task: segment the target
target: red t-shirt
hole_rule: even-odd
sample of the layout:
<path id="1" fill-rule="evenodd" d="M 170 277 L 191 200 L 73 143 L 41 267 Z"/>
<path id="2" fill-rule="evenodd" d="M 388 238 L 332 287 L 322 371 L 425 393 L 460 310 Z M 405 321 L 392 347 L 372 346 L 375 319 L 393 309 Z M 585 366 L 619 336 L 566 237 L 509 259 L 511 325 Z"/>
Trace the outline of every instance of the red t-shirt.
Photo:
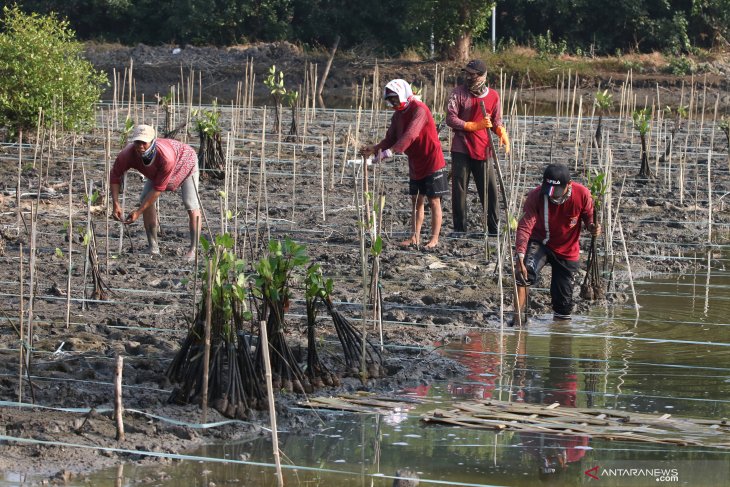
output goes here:
<path id="1" fill-rule="evenodd" d="M 579 246 L 580 220 L 586 225 L 593 223 L 593 203 L 590 192 L 585 186 L 573 181 L 571 194 L 567 201 L 560 205 L 553 204 L 541 191 L 541 185 L 530 191 L 524 205 L 524 216 L 520 219 L 516 235 L 516 252 L 525 254 L 529 239 L 540 241 L 555 253 L 560 258 L 571 261 L 579 260 Z"/>
<path id="2" fill-rule="evenodd" d="M 440 142 L 437 134 L 434 120 L 428 107 L 422 102 L 416 99 L 412 99 L 404 111 L 397 111 L 393 114 L 390 125 L 383 140 L 375 146 L 375 151 L 389 149 L 396 153 L 404 153 L 408 156 L 409 164 L 409 178 L 415 180 L 421 180 L 446 166 Z"/>
<path id="3" fill-rule="evenodd" d="M 135 169 L 153 182 L 155 191 L 175 191 L 182 183 L 197 167 L 197 156 L 193 148 L 186 144 L 172 139 L 158 139 L 156 141 L 156 154 L 150 165 L 144 165 L 141 157 L 135 149 L 134 144 L 129 144 L 118 154 L 110 173 L 110 184 L 119 184 L 125 172 L 130 169 Z"/>
<path id="4" fill-rule="evenodd" d="M 480 105 L 484 103 L 485 109 L 492 122 L 492 132 L 496 131 L 497 127 L 502 126 L 502 121 L 500 99 L 497 91 L 489 88 L 483 96 L 477 97 L 470 93 L 464 85 L 460 85 L 453 90 L 449 99 L 447 110 L 446 124 L 454 130 L 451 148 L 451 152 L 464 153 L 474 160 L 485 161 L 491 154 L 491 148 L 489 144 L 489 137 L 486 130 L 480 130 L 473 132 L 464 131 L 464 124 L 469 121 L 478 122 L 484 119 Z"/>

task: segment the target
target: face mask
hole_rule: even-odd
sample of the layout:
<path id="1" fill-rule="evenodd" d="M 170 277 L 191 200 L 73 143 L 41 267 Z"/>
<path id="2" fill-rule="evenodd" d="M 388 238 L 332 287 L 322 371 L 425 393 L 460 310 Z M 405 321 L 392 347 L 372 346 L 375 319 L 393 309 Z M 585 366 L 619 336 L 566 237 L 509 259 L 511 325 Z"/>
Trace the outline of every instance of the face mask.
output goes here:
<path id="1" fill-rule="evenodd" d="M 549 197 L 550 202 L 557 205 L 563 204 L 571 196 L 572 190 L 572 182 L 569 182 L 566 187 L 562 195 L 558 197 Z"/>
<path id="2" fill-rule="evenodd" d="M 469 82 L 469 91 L 476 96 L 479 96 L 483 94 L 486 88 L 486 80 L 481 77 L 477 78 Z"/>
<path id="3" fill-rule="evenodd" d="M 144 164 L 146 166 L 150 165 L 156 154 L 156 138 L 147 150 L 143 153 L 141 157 Z"/>

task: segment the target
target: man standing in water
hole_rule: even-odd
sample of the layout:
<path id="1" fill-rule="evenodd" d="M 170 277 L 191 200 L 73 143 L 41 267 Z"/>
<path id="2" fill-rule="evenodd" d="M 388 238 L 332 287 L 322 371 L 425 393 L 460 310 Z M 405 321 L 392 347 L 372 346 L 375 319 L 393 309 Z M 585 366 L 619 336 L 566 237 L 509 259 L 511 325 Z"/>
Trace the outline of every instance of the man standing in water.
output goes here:
<path id="1" fill-rule="evenodd" d="M 139 125 L 134 128 L 129 143 L 118 155 L 110 172 L 110 183 L 113 206 L 113 218 L 126 224 L 134 223 L 142 214 L 145 230 L 147 235 L 149 252 L 154 255 L 160 253 L 157 234 L 158 224 L 157 214 L 154 203 L 163 191 L 175 191 L 180 187 L 183 202 L 189 217 L 190 244 L 185 257 L 188 261 L 193 259 L 200 228 L 200 208 L 197 192 L 199 177 L 197 156 L 193 148 L 176 140 L 156 138 L 155 129 L 148 125 Z M 119 195 L 123 174 L 130 169 L 135 169 L 147 178 L 140 199 L 140 205 L 124 219 L 119 201 Z"/>
<path id="2" fill-rule="evenodd" d="M 494 157 L 490 146 L 488 130 L 490 129 L 497 135 L 507 154 L 510 150 L 510 143 L 508 134 L 502 123 L 500 99 L 497 91 L 488 87 L 486 83 L 487 71 L 485 63 L 480 60 L 471 60 L 463 70 L 466 76 L 465 83 L 456 87 L 452 92 L 448 101 L 446 123 L 454 132 L 451 148 L 452 164 L 452 203 L 454 236 L 459 236 L 467 232 L 467 194 L 470 176 L 473 175 L 480 202 L 486 206 L 487 228 L 489 235 L 496 235 L 498 228 L 498 204 L 497 181 L 494 169 L 490 164 L 489 159 Z"/>
<path id="3" fill-rule="evenodd" d="M 530 191 L 524 204 L 524 213 L 519 222 L 516 234 L 516 276 L 517 292 L 514 318 L 512 324 L 525 322 L 524 309 L 528 293 L 528 287 L 537 282 L 540 272 L 546 263 L 551 264 L 552 274 L 550 289 L 554 319 L 571 320 L 574 275 L 579 266 L 579 236 L 582 223 L 594 237 L 601 234 L 601 225 L 593 221 L 593 203 L 590 191 L 584 186 L 571 180 L 568 168 L 561 164 L 550 164 L 545 168 L 541 185 Z"/>
<path id="4" fill-rule="evenodd" d="M 424 217 L 424 197 L 428 197 L 431 214 L 431 239 L 424 247 L 430 250 L 438 245 L 442 221 L 441 197 L 448 192 L 448 185 L 443 154 L 433 117 L 428 107 L 413 95 L 410 85 L 402 79 L 396 79 L 388 82 L 384 90 L 384 98 L 389 107 L 394 111 L 391 122 L 384 139 L 376 145 L 362 147 L 360 153 L 365 156 L 375 155 L 374 162 L 379 162 L 389 157 L 394 153 L 404 153 L 408 156 L 409 168 L 409 193 L 412 197 L 412 207 L 411 237 L 398 244 L 403 247 L 420 245 L 420 232 Z"/>

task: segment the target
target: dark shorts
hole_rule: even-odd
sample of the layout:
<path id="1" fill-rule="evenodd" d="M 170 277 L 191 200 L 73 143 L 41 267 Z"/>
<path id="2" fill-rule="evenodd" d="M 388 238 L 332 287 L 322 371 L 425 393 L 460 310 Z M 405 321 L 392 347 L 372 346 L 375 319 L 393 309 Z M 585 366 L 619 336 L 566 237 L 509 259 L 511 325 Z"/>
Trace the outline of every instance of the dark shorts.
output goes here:
<path id="1" fill-rule="evenodd" d="M 531 286 L 537 282 L 542 268 L 549 263 L 552 269 L 552 275 L 550 289 L 553 309 L 556 314 L 569 318 L 572 310 L 572 301 L 574 281 L 574 275 L 579 269 L 579 261 L 572 261 L 559 258 L 548 248 L 540 242 L 530 239 L 524 261 L 528 276 L 526 282 L 519 274 L 516 279 L 518 286 Z"/>
<path id="2" fill-rule="evenodd" d="M 411 179 L 409 182 L 409 194 L 414 196 L 417 195 L 425 195 L 430 198 L 437 197 L 441 197 L 449 192 L 448 174 L 445 168 L 443 168 L 424 178 L 419 180 L 415 180 Z"/>

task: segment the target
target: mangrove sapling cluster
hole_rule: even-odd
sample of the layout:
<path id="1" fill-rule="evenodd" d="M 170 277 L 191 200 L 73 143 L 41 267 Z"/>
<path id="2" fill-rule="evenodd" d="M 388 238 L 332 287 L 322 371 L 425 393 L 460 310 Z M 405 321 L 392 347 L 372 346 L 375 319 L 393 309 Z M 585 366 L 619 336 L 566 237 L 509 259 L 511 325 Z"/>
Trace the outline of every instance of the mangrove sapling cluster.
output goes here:
<path id="1" fill-rule="evenodd" d="M 283 71 L 277 71 L 276 66 L 272 65 L 269 69 L 267 77 L 264 80 L 264 84 L 269 90 L 275 106 L 274 132 L 278 133 L 280 129 L 281 107 L 283 99 L 286 94 L 286 89 L 284 85 L 284 75 Z"/>
<path id="2" fill-rule="evenodd" d="M 199 168 L 203 175 L 208 175 L 217 179 L 223 179 L 225 176 L 225 158 L 222 149 L 220 119 L 220 112 L 214 102 L 212 110 L 194 111 L 195 125 L 199 135 L 200 143 L 198 154 Z"/>
<path id="3" fill-rule="evenodd" d="M 205 369 L 208 368 L 208 380 L 207 397 L 213 407 L 228 417 L 247 418 L 250 409 L 263 407 L 265 402 L 261 384 L 263 380 L 259 369 L 254 366 L 249 343 L 244 332 L 244 324 L 252 318 L 247 306 L 247 281 L 244 272 L 245 264 L 242 259 L 238 259 L 232 250 L 233 240 L 228 234 L 216 237 L 214 246 L 201 236 L 201 244 L 208 265 L 204 274 L 202 296 L 191 328 L 166 373 L 170 380 L 180 385 L 172 391 L 170 401 L 182 404 L 202 402 Z M 206 323 L 208 315 L 210 330 L 210 357 L 207 366 L 204 362 L 204 340 Z"/>
<path id="4" fill-rule="evenodd" d="M 107 300 L 107 293 L 112 293 L 108 285 L 104 283 L 101 274 L 98 256 L 96 248 L 96 237 L 93 222 L 90 222 L 89 228 L 84 238 L 84 244 L 87 248 L 88 256 L 88 263 L 92 278 L 93 290 L 90 296 L 86 296 L 87 299 L 102 300 Z"/>
<path id="5" fill-rule="evenodd" d="M 312 386 L 299 365 L 285 337 L 285 313 L 289 308 L 292 281 L 296 278 L 295 273 L 304 267 L 309 261 L 305 247 L 288 238 L 281 242 L 275 239 L 269 242 L 268 255 L 259 260 L 256 270 L 255 284 L 253 290 L 254 297 L 261 301 L 256 304 L 260 323 L 266 323 L 269 345 L 269 353 L 271 361 L 273 389 L 299 393 L 311 392 Z M 259 346 L 256 352 L 256 365 L 263 371 L 263 352 Z"/>
<path id="6" fill-rule="evenodd" d="M 580 297 L 586 300 L 591 301 L 602 299 L 605 295 L 606 287 L 601 276 L 601 272 L 598 260 L 598 255 L 595 236 L 591 236 L 591 241 L 588 254 L 586 274 L 580 289 Z M 593 177 L 589 177 L 589 186 L 594 205 L 593 218 L 595 223 L 599 223 L 599 216 L 601 213 L 601 206 L 608 188 L 605 173 L 600 173 Z"/>
<path id="7" fill-rule="evenodd" d="M 638 177 L 642 179 L 647 179 L 652 177 L 652 174 L 648 160 L 647 135 L 650 130 L 651 124 L 651 118 L 647 108 L 634 111 L 632 114 L 634 129 L 638 131 L 641 139 L 641 163 Z"/>
<path id="8" fill-rule="evenodd" d="M 368 378 L 373 378 L 383 377 L 385 373 L 382 363 L 382 358 L 376 346 L 367 339 L 365 350 L 363 350 L 363 341 L 361 332 L 340 312 L 334 308 L 332 301 L 329 297 L 324 301 L 332 318 L 338 337 L 343 349 L 343 354 L 348 374 L 354 376 L 364 378 L 365 374 L 360 369 L 362 361 L 363 353 L 365 354 L 365 365 Z"/>
<path id="9" fill-rule="evenodd" d="M 336 386 L 340 384 L 340 379 L 322 363 L 318 353 L 315 330 L 318 311 L 318 305 L 328 299 L 333 289 L 333 280 L 323 278 L 319 264 L 313 264 L 307 268 L 305 279 L 305 289 L 307 324 L 307 367 L 305 371 L 313 387 L 321 388 L 325 386 Z"/>

